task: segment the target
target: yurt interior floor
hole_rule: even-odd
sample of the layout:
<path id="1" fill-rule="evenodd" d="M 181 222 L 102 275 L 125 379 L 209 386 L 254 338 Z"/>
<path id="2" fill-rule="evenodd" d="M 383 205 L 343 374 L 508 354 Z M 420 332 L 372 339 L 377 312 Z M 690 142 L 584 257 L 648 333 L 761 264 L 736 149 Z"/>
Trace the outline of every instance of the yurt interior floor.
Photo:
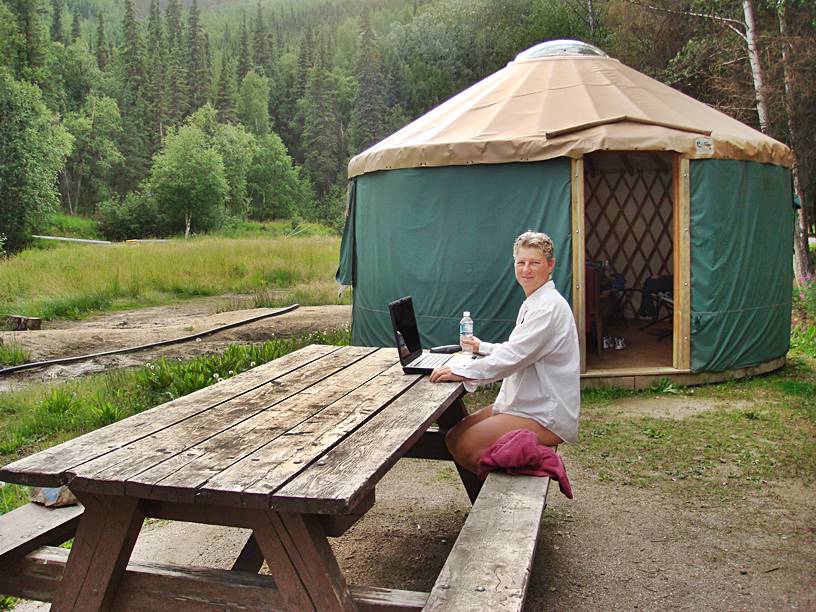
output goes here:
<path id="1" fill-rule="evenodd" d="M 649 322 L 645 320 L 628 320 L 626 326 L 620 321 L 611 322 L 604 330 L 604 334 L 610 336 L 622 336 L 626 347 L 620 350 L 612 349 L 602 349 L 599 355 L 594 336 L 587 340 L 587 370 L 595 370 L 664 367 L 671 367 L 673 362 L 672 339 L 672 324 L 670 320 L 653 325 L 645 330 L 639 329 Z M 661 339 L 659 337 L 669 334 Z"/>

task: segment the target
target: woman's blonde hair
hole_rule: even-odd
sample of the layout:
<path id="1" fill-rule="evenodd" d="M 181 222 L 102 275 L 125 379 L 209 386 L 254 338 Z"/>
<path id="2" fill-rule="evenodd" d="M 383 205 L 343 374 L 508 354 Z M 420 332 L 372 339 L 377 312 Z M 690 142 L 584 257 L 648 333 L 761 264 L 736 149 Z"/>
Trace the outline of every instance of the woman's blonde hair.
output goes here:
<path id="1" fill-rule="evenodd" d="M 536 248 L 541 250 L 548 262 L 553 259 L 554 247 L 551 238 L 545 233 L 528 230 L 517 237 L 513 246 L 513 256 L 516 257 L 519 249 L 524 248 Z"/>

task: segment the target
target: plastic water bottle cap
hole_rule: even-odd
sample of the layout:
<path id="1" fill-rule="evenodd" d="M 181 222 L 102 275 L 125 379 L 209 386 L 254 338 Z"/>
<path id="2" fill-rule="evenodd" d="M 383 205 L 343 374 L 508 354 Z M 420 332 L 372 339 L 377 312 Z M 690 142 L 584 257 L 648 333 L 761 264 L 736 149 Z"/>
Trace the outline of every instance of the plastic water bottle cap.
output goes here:
<path id="1" fill-rule="evenodd" d="M 464 311 L 463 315 L 464 317 L 468 317 L 470 316 L 470 312 L 468 311 Z"/>

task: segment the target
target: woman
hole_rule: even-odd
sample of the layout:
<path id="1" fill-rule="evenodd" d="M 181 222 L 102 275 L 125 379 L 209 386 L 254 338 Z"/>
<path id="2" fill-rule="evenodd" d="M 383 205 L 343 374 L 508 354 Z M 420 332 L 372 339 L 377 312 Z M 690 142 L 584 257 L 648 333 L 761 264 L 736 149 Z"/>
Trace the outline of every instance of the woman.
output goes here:
<path id="1" fill-rule="evenodd" d="M 495 403 L 463 419 L 446 434 L 446 443 L 455 460 L 471 472 L 478 473 L 479 458 L 497 439 L 507 432 L 524 428 L 536 434 L 540 443 L 549 446 L 576 441 L 580 406 L 580 356 L 577 333 L 571 309 L 565 299 L 557 292 L 551 278 L 556 263 L 552 241 L 546 234 L 529 231 L 519 236 L 513 245 L 515 277 L 527 296 L 520 309 L 515 326 L 506 342 L 495 344 L 481 341 L 475 337 L 461 339 L 462 344 L 487 357 L 461 366 L 435 368 L 430 377 L 431 382 L 450 381 L 464 381 L 467 391 L 474 391 L 478 385 L 504 379 Z"/>

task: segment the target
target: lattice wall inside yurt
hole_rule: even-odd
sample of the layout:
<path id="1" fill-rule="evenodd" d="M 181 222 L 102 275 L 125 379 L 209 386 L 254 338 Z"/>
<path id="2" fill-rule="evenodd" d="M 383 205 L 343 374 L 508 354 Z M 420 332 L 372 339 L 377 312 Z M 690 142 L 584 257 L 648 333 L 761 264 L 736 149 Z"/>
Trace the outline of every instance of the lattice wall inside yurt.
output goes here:
<path id="1" fill-rule="evenodd" d="M 672 217 L 673 213 L 673 167 L 671 155 L 659 153 L 603 153 L 590 154 L 584 158 L 585 178 L 586 257 L 588 261 L 606 261 L 615 272 L 623 274 L 627 288 L 642 288 L 647 278 L 671 275 L 673 271 Z M 640 306 L 641 294 L 637 292 L 626 292 L 622 301 L 625 317 L 636 317 Z"/>

